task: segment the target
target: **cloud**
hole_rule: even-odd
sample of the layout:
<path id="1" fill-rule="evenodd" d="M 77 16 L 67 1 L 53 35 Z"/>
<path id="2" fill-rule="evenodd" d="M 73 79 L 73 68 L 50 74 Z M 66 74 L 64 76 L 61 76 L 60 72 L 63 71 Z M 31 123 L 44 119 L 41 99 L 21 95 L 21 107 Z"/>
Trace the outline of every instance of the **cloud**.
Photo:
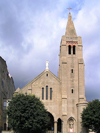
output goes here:
<path id="1" fill-rule="evenodd" d="M 100 57 L 100 48 L 99 41 L 100 31 L 99 33 L 100 28 L 99 24 L 100 20 L 99 12 L 100 3 L 93 0 L 89 1 L 85 0 L 84 1 L 78 0 L 67 0 L 69 1 L 63 0 L 36 0 L 38 1 L 30 0 L 32 1 L 26 0 L 13 0 L 9 1 L 10 0 L 0 1 L 0 19 L 1 17 L 0 26 L 0 54 L 7 62 L 8 67 L 11 74 L 13 76 L 16 88 L 18 87 L 22 88 L 24 86 L 39 74 L 45 70 L 45 64 L 46 60 L 49 60 L 49 68 L 57 77 L 57 73 L 59 64 L 59 49 L 61 38 L 65 33 L 66 25 L 68 16 L 68 12 L 67 7 L 72 7 L 71 13 L 75 26 L 77 34 L 82 37 L 83 43 L 83 52 L 85 64 L 85 70 L 86 92 L 86 96 L 88 100 L 95 98 L 99 98 L 98 92 L 100 93 L 99 89 L 100 85 L 99 81 L 100 77 L 99 67 L 100 65 L 99 61 Z M 94 94 L 94 89 L 96 91 Z"/>
<path id="2" fill-rule="evenodd" d="M 88 100 L 93 100 L 91 99 L 99 98 L 100 100 L 100 96 L 97 94 L 100 94 L 100 85 L 99 81 L 100 77 L 99 67 L 100 65 L 99 61 L 100 57 L 100 47 L 99 43 L 100 39 L 99 38 L 100 34 L 99 29 L 100 31 L 100 24 L 99 26 L 100 18 L 99 14 L 100 12 L 99 10 L 100 2 L 96 3 L 96 1 L 91 1 L 91 5 L 90 2 L 85 0 L 84 3 L 84 4 L 79 12 L 77 13 L 75 21 L 75 26 L 77 30 L 78 35 L 80 35 L 82 36 L 83 44 L 83 50 L 85 65 L 85 74 L 86 92 L 86 96 Z"/>

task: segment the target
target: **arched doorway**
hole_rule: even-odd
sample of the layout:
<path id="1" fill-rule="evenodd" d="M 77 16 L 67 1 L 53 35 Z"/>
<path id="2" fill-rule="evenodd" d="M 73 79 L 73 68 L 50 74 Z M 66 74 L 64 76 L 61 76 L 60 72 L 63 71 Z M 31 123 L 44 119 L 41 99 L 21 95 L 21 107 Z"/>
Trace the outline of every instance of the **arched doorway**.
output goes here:
<path id="1" fill-rule="evenodd" d="M 4 131 L 6 131 L 6 123 L 4 123 Z"/>
<path id="2" fill-rule="evenodd" d="M 54 119 L 53 115 L 49 112 L 48 113 L 49 119 L 49 123 L 47 129 L 48 127 L 48 131 L 45 133 L 54 133 Z"/>
<path id="3" fill-rule="evenodd" d="M 57 124 L 57 133 L 61 133 L 62 129 L 62 121 L 59 117 Z"/>

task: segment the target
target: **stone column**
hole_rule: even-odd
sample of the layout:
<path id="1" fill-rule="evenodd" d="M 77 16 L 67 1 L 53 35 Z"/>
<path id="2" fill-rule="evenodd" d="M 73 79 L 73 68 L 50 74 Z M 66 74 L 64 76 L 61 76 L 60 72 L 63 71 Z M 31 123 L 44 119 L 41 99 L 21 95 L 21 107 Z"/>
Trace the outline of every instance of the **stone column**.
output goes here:
<path id="1" fill-rule="evenodd" d="M 63 121 L 61 119 L 61 133 L 63 133 Z"/>
<path id="2" fill-rule="evenodd" d="M 57 121 L 55 121 L 54 124 L 54 133 L 57 133 Z"/>

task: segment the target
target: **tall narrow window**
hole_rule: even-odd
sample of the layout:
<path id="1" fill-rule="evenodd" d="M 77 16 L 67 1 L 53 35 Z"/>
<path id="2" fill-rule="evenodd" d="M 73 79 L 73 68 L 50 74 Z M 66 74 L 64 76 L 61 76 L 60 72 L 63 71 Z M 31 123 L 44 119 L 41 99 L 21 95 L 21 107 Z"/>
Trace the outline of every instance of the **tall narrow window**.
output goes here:
<path id="1" fill-rule="evenodd" d="M 73 90 L 72 88 L 72 92 L 73 94 Z"/>
<path id="2" fill-rule="evenodd" d="M 73 54 L 75 54 L 75 46 L 73 46 Z"/>
<path id="3" fill-rule="evenodd" d="M 44 100 L 44 88 L 42 88 L 42 100 Z"/>
<path id="4" fill-rule="evenodd" d="M 48 98 L 48 86 L 46 86 L 46 101 Z"/>
<path id="5" fill-rule="evenodd" d="M 7 107 L 7 103 L 8 102 L 4 101 L 3 106 L 6 107 Z"/>
<path id="6" fill-rule="evenodd" d="M 73 69 L 71 69 L 71 73 L 73 73 Z"/>
<path id="7" fill-rule="evenodd" d="M 68 53 L 71 54 L 71 45 L 69 45 L 68 48 Z"/>
<path id="8" fill-rule="evenodd" d="M 2 80 L 2 86 L 4 89 L 4 82 Z"/>
<path id="9" fill-rule="evenodd" d="M 52 100 L 52 88 L 50 88 L 50 100 Z"/>

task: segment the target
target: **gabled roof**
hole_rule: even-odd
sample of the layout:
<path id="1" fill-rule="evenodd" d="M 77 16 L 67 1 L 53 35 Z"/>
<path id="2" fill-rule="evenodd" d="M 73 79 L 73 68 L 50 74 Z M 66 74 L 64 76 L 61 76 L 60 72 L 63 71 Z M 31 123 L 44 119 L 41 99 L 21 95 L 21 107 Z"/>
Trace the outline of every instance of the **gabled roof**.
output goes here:
<path id="1" fill-rule="evenodd" d="M 60 79 L 55 75 L 48 69 L 49 70 L 45 70 L 35 78 L 25 86 L 21 89 L 24 89 L 24 87 L 28 86 L 28 85 L 33 83 L 40 78 L 45 74 L 47 73 L 52 75 L 59 83 L 60 81 Z"/>
<path id="2" fill-rule="evenodd" d="M 20 88 L 17 88 L 15 92 L 16 93 L 20 91 Z"/>

